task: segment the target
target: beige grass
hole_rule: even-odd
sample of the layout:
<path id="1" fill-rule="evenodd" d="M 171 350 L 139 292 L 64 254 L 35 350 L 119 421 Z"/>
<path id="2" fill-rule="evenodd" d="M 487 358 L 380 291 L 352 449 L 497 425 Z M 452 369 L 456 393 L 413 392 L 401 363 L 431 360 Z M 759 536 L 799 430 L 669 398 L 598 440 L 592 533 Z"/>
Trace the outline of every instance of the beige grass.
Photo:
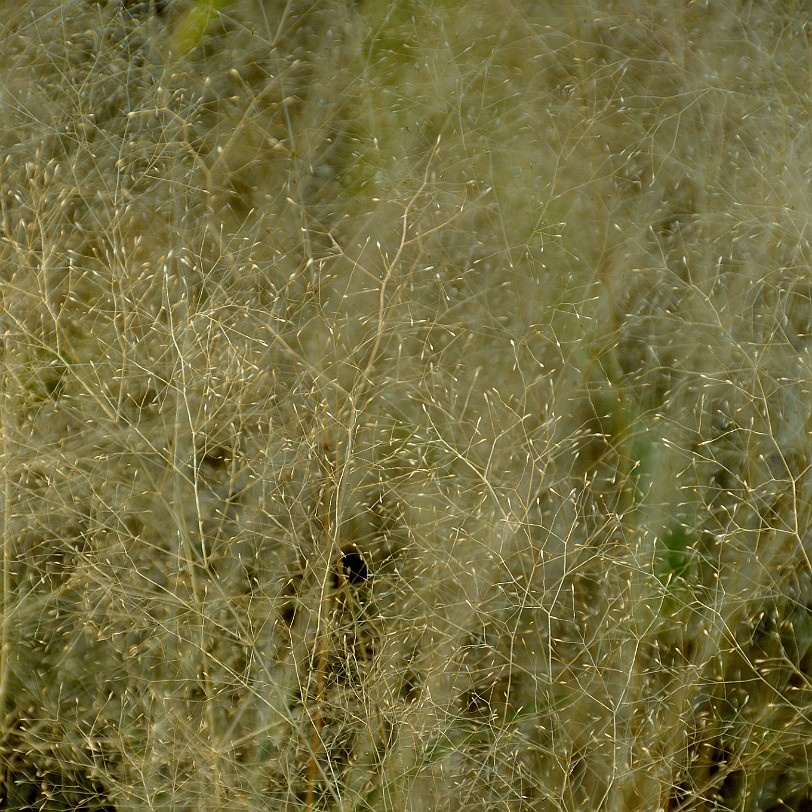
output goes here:
<path id="1" fill-rule="evenodd" d="M 339 810 L 343 812 L 805 810 L 810 808 L 810 353 L 810 30 L 803 4 L 792 2 L 493 2 L 232 0 L 199 26 L 193 2 L 39 0 L 0 11 L 0 225 L 3 525 L 0 807 L 18 810 Z"/>

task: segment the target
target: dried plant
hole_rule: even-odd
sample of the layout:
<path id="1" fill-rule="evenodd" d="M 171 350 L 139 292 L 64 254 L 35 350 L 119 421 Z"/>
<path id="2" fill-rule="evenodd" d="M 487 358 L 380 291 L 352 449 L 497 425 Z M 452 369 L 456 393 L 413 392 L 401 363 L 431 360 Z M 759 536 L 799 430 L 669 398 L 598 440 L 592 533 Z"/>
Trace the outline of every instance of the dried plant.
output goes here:
<path id="1" fill-rule="evenodd" d="M 3 542 L 0 689 L 0 807 L 16 810 L 337 810 L 341 812 L 810 810 L 812 623 L 810 576 L 812 314 L 809 71 L 812 41 L 803 3 L 737 2 L 350 0 L 36 0 L 0 10 L 0 406 Z"/>

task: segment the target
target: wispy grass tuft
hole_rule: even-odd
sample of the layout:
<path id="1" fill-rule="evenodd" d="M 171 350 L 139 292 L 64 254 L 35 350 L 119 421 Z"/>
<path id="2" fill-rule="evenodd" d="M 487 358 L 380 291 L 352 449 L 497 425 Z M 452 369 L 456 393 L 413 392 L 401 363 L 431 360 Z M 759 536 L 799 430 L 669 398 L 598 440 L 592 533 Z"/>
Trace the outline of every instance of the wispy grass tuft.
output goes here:
<path id="1" fill-rule="evenodd" d="M 812 802 L 809 766 L 812 593 L 810 581 L 812 276 L 810 272 L 810 29 L 802 4 L 743 2 L 342 2 L 38 0 L 0 10 L 0 448 L 2 456 L 2 627 L 0 631 L 0 807 L 15 810 L 338 810 L 342 812 L 807 810 Z"/>

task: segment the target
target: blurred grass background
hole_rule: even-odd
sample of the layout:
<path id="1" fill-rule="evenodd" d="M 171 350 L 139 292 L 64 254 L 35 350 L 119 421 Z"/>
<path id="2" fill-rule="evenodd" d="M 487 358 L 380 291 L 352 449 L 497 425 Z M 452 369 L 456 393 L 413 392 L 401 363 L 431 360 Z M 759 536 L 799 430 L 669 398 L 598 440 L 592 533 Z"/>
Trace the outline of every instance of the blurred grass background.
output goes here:
<path id="1" fill-rule="evenodd" d="M 300 0 L 37 0 L 0 11 L 0 350 L 3 531 L 0 805 L 13 810 L 483 810 L 798 810 L 811 810 L 810 369 L 812 278 L 810 272 L 812 28 L 805 2 L 625 2 Z"/>

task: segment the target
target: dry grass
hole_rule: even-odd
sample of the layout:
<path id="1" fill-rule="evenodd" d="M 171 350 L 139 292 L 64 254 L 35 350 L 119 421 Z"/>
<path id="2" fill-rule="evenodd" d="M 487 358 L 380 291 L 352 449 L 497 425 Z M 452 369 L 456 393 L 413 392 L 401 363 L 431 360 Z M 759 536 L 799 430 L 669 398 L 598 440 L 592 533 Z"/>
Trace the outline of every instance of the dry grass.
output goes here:
<path id="1" fill-rule="evenodd" d="M 218 0 L 205 9 L 189 0 L 37 0 L 0 11 L 0 317 L 3 532 L 0 806 L 16 810 L 340 810 L 344 812 L 472 810 L 808 811 L 812 806 L 810 508 L 812 284 L 810 234 L 810 25 L 801 2 L 536 2 Z"/>

